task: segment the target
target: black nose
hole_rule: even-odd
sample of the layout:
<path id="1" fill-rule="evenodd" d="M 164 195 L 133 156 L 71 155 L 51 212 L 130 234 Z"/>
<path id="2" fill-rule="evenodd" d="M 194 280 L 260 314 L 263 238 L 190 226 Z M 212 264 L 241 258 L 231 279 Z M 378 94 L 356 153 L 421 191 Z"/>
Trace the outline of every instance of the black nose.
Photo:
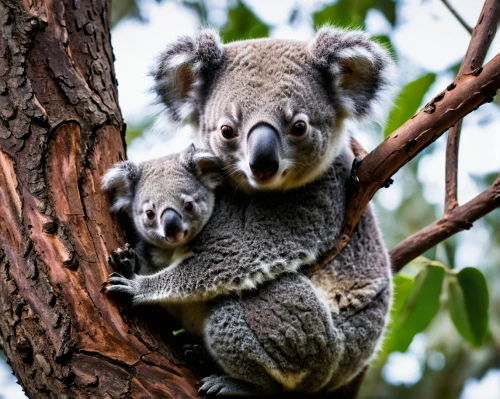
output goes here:
<path id="1" fill-rule="evenodd" d="M 249 149 L 249 160 L 250 168 L 254 176 L 258 179 L 264 179 L 269 178 L 275 175 L 279 168 L 279 155 L 280 145 L 277 132 L 270 126 L 266 124 L 261 124 L 254 127 L 250 133 L 248 141 Z"/>
<path id="2" fill-rule="evenodd" d="M 163 217 L 163 221 L 165 233 L 167 237 L 175 237 L 175 235 L 181 231 L 181 219 L 178 213 L 172 209 L 168 208 L 165 212 Z"/>

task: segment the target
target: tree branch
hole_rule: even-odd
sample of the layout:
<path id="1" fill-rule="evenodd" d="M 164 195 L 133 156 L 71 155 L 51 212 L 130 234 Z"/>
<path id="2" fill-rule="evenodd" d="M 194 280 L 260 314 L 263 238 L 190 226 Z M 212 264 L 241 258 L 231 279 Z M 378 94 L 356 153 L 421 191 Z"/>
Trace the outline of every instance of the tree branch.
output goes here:
<path id="1" fill-rule="evenodd" d="M 489 188 L 472 200 L 462 206 L 458 206 L 445 215 L 439 220 L 426 227 L 398 244 L 390 250 L 390 255 L 394 272 L 398 271 L 409 262 L 421 254 L 457 232 L 470 229 L 472 227 L 472 223 L 500 206 L 500 175 Z"/>
<path id="2" fill-rule="evenodd" d="M 449 3 L 447 0 L 442 0 L 443 3 L 448 9 L 455 17 L 462 26 L 471 34 L 472 34 L 473 30 L 458 13 Z"/>
<path id="3" fill-rule="evenodd" d="M 336 240 L 333 249 L 323 260 L 308 271 L 308 275 L 312 275 L 333 259 L 348 243 L 356 225 L 366 206 L 377 190 L 381 187 L 405 164 L 440 136 L 451 126 L 467 114 L 486 102 L 490 102 L 500 87 L 500 53 L 484 66 L 464 74 L 440 93 L 420 111 L 387 138 L 363 159 L 357 171 L 359 182 L 354 188 L 352 196 L 348 204 L 340 236 Z"/>
<path id="4" fill-rule="evenodd" d="M 355 157 L 357 157 L 364 158 L 367 154 L 367 152 L 357 140 L 353 137 L 352 136 L 350 142 L 351 146 L 351 150 L 352 150 Z"/>
<path id="5" fill-rule="evenodd" d="M 500 2 L 497 0 L 486 0 L 479 17 L 477 24 L 472 32 L 472 36 L 467 51 L 457 75 L 458 78 L 468 71 L 473 70 L 477 67 L 483 64 L 487 52 L 495 35 L 500 15 Z M 446 178 L 445 201 L 445 213 L 449 212 L 458 206 L 457 193 L 458 179 L 457 181 L 458 169 L 458 157 L 462 120 L 449 130 L 446 151 Z M 442 1 L 454 12 L 448 5 L 446 0 Z"/>

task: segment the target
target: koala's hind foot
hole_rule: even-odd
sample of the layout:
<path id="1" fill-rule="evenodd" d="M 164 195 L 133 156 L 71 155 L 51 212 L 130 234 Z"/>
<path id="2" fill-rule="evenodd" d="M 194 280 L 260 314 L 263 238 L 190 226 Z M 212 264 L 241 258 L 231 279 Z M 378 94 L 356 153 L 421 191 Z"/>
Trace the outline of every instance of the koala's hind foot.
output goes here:
<path id="1" fill-rule="evenodd" d="M 256 385 L 224 375 L 220 376 L 212 375 L 201 380 L 199 384 L 200 387 L 198 391 L 199 395 L 209 395 L 209 397 L 243 396 L 253 396 L 262 395 L 263 393 Z"/>
<path id="2" fill-rule="evenodd" d="M 183 354 L 190 362 L 195 363 L 210 363 L 210 358 L 203 347 L 197 344 L 187 344 L 183 345 Z"/>
<path id="3" fill-rule="evenodd" d="M 136 253 L 128 243 L 123 246 L 115 250 L 113 250 L 108 258 L 108 261 L 113 268 L 118 272 L 127 277 L 131 277 L 134 273 L 139 262 Z"/>

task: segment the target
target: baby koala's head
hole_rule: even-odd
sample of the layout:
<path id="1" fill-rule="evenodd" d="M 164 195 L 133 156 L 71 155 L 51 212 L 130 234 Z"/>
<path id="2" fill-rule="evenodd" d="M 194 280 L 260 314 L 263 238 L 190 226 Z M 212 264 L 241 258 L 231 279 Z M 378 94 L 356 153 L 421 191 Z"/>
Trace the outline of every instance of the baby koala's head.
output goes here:
<path id="1" fill-rule="evenodd" d="M 185 151 L 137 164 L 130 161 L 121 162 L 113 166 L 104 176 L 102 182 L 103 189 L 111 194 L 111 211 L 125 211 L 129 215 L 140 238 L 153 245 L 168 248 L 186 244 L 200 232 L 211 216 L 214 205 L 214 189 L 223 182 L 223 174 L 217 157 L 208 151 L 196 149 L 192 144 Z"/>

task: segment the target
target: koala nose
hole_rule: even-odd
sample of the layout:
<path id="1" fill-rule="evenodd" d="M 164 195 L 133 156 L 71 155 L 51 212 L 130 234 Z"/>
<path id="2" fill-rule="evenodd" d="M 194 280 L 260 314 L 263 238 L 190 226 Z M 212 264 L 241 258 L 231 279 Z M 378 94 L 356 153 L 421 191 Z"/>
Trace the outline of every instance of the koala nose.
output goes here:
<path id="1" fill-rule="evenodd" d="M 249 162 L 252 173 L 257 179 L 264 180 L 273 176 L 276 174 L 279 168 L 279 155 L 280 145 L 277 132 L 270 126 L 266 124 L 260 124 L 251 130 L 248 141 L 249 151 Z"/>
<path id="2" fill-rule="evenodd" d="M 175 242 L 179 241 L 183 239 L 184 233 L 181 229 L 182 228 L 181 219 L 178 213 L 172 209 L 168 208 L 165 212 L 163 217 L 163 221 L 165 233 L 168 242 Z"/>

